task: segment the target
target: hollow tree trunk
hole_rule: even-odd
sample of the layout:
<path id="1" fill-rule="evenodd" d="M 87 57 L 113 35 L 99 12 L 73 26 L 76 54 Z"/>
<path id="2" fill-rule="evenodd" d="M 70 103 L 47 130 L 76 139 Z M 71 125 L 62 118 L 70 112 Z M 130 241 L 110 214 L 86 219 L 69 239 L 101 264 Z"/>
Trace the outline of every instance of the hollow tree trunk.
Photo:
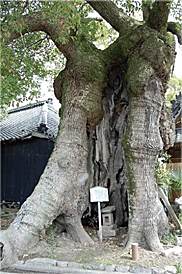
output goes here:
<path id="1" fill-rule="evenodd" d="M 126 225 L 128 220 L 128 208 L 127 195 L 126 180 L 125 176 L 126 168 L 125 156 L 121 141 L 126 128 L 127 121 L 128 101 L 129 100 L 127 91 L 123 84 L 123 69 L 121 64 L 110 66 L 109 73 L 105 95 L 103 101 L 104 116 L 100 124 L 96 126 L 96 128 L 92 144 L 93 146 L 92 154 L 93 174 L 92 186 L 100 186 L 107 187 L 109 192 L 109 201 L 108 205 L 115 205 L 115 222 L 118 227 Z M 92 204 L 93 209 L 97 210 L 96 206 Z M 105 206 L 104 202 L 102 205 Z"/>
<path id="2" fill-rule="evenodd" d="M 163 149 L 163 145 L 159 130 L 159 122 L 163 103 L 162 90 L 163 89 L 161 81 L 156 75 L 149 78 L 147 85 L 140 90 L 140 95 L 133 94 L 130 102 L 127 131 L 122 142 L 125 148 L 127 167 L 128 190 L 129 196 L 129 226 L 127 246 L 130 246 L 132 242 L 147 243 L 151 250 L 155 251 L 162 249 L 159 239 L 159 236 L 168 231 L 168 221 L 158 196 L 158 188 L 155 181 L 155 166 L 159 152 Z"/>
<path id="3" fill-rule="evenodd" d="M 111 48 L 110 54 L 105 54 L 109 60 L 104 60 L 102 53 L 83 40 L 82 43 L 83 47 L 77 45 L 79 50 L 75 52 L 76 59 L 67 61 L 68 66 L 61 76 L 65 79 L 63 83 L 58 76 L 58 82 L 61 92 L 57 91 L 57 96 L 62 102 L 62 120 L 55 148 L 40 181 L 32 194 L 22 206 L 15 220 L 5 232 L 0 235 L 0 241 L 3 245 L 4 257 L 2 261 L 2 267 L 10 265 L 19 254 L 23 254 L 26 250 L 37 243 L 41 234 L 44 235 L 46 229 L 57 216 L 61 216 L 63 224 L 75 240 L 83 242 L 92 243 L 90 237 L 84 232 L 80 220 L 83 212 L 86 208 L 88 194 L 87 177 L 89 180 L 92 174 L 87 174 L 88 143 L 86 129 L 91 133 L 102 117 L 103 113 L 101 103 L 107 75 L 106 70 L 109 67 L 113 53 L 116 63 L 126 59 L 128 70 L 124 78 L 127 83 L 127 91 L 130 95 L 128 115 L 126 109 L 126 101 L 119 111 L 118 120 L 114 118 L 119 104 L 109 118 L 102 122 L 104 126 L 98 127 L 98 135 L 105 127 L 104 122 L 114 128 L 113 132 L 109 130 L 102 134 L 103 147 L 109 150 L 102 150 L 101 161 L 105 169 L 109 168 L 113 173 L 103 177 L 99 183 L 108 183 L 110 178 L 111 193 L 114 188 L 114 181 L 122 183 L 122 176 L 125 169 L 125 163 L 119 163 L 125 157 L 122 148 L 118 146 L 119 150 L 112 144 L 105 143 L 108 131 L 111 143 L 117 138 L 120 143 L 124 131 L 122 127 L 126 122 L 125 118 L 128 116 L 125 137 L 122 141 L 126 157 L 130 215 L 129 222 L 128 245 L 132 242 L 147 242 L 152 250 L 157 250 L 161 248 L 158 236 L 167 226 L 167 219 L 158 197 L 157 188 L 154 177 L 155 164 L 159 153 L 162 148 L 162 142 L 159 131 L 159 121 L 163 102 L 162 91 L 168 77 L 173 59 L 170 46 L 161 40 L 156 33 L 142 26 L 132 32 L 130 40 L 128 35 L 116 41 L 116 47 Z M 113 111 L 112 104 L 117 92 L 111 97 L 105 105 L 107 111 L 107 106 L 111 103 L 109 110 Z M 126 38 L 131 42 L 130 46 L 126 46 Z M 106 154 L 112 149 L 111 157 Z M 120 61 L 117 60 L 120 53 L 126 56 L 120 56 Z M 112 159 L 117 155 L 118 162 Z M 118 154 L 121 148 L 122 156 Z M 111 138 L 114 131 L 115 137 Z M 116 192 L 120 186 L 115 188 Z"/>

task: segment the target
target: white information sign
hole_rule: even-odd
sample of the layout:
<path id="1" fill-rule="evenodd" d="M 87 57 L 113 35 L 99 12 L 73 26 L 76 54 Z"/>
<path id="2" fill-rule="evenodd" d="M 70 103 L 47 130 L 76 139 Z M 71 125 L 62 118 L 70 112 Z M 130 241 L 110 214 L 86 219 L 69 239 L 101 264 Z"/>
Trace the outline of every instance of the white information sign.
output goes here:
<path id="1" fill-rule="evenodd" d="M 101 187 L 97 186 L 99 187 L 94 187 L 90 189 L 90 201 L 93 202 L 104 202 L 109 201 L 108 193 L 108 189 L 107 188 Z"/>
<path id="2" fill-rule="evenodd" d="M 90 198 L 91 202 L 98 202 L 98 210 L 99 226 L 99 236 L 101 243 L 102 241 L 102 234 L 101 217 L 101 211 L 100 202 L 105 202 L 109 201 L 108 193 L 108 189 L 103 187 L 101 187 L 97 186 L 99 187 L 94 187 L 90 189 Z"/>

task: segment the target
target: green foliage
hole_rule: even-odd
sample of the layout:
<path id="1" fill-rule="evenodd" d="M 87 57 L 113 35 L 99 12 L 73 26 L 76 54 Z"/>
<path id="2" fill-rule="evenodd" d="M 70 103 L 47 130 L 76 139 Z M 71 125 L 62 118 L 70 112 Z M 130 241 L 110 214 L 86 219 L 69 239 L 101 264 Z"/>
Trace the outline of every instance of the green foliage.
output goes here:
<path id="1" fill-rule="evenodd" d="M 181 224 L 182 224 L 182 214 L 180 213 L 179 212 L 178 218 Z"/>
<path id="2" fill-rule="evenodd" d="M 104 39 L 106 40 L 105 45 L 112 39 L 112 32 L 111 30 L 107 32 L 108 29 L 103 21 L 98 21 L 93 18 L 87 18 L 91 11 L 92 13 L 92 8 L 81 0 L 71 1 L 40 1 L 36 0 L 26 1 L 13 1 L 7 0 L 1 2 L 1 21 L 6 23 L 5 27 L 2 27 L 1 62 L 1 116 L 5 116 L 7 107 L 11 104 L 16 104 L 25 100 L 32 100 L 39 97 L 40 91 L 41 81 L 49 77 L 49 81 L 53 82 L 53 78 L 58 74 L 65 64 L 65 60 L 62 54 L 55 46 L 49 36 L 42 32 L 29 33 L 24 35 L 12 42 L 7 44 L 10 32 L 15 30 L 21 32 L 24 25 L 23 16 L 27 14 L 31 15 L 35 12 L 42 11 L 45 19 L 50 20 L 52 24 L 57 24 L 59 16 L 64 17 L 64 24 L 62 32 L 60 35 L 59 42 L 66 43 L 71 31 L 73 32 L 72 39 L 79 39 L 81 33 L 84 33 L 91 42 L 96 41 L 97 45 L 100 45 Z M 18 18 L 18 25 L 14 25 L 14 20 Z"/>
<path id="3" fill-rule="evenodd" d="M 167 196 L 168 195 L 170 197 L 172 188 L 175 191 L 180 191 L 182 188 L 182 183 L 181 170 L 173 169 L 171 169 L 171 170 L 166 167 L 168 159 L 170 158 L 170 155 L 166 154 L 168 153 L 166 152 L 162 154 L 162 161 L 158 161 L 156 165 L 155 171 L 156 181 L 160 188 L 161 187 L 163 189 Z"/>
<path id="4" fill-rule="evenodd" d="M 24 16 L 28 15 L 33 16 L 38 12 L 42 12 L 44 20 L 48 20 L 52 25 L 62 24 L 60 35 L 56 42 L 66 44 L 69 39 L 81 41 L 81 37 L 86 36 L 89 41 L 94 43 L 98 47 L 106 48 L 117 38 L 118 34 L 94 11 L 89 4 L 82 0 L 66 1 L 60 1 L 20 0 L 1 0 L 1 14 L 2 30 L 1 56 L 2 60 L 1 64 L 1 110 L 5 113 L 6 108 L 14 101 L 14 103 L 25 100 L 30 100 L 39 96 L 41 81 L 48 77 L 52 81 L 56 74 L 63 68 L 65 61 L 62 55 L 53 43 L 49 35 L 42 32 L 36 32 L 23 35 L 22 30 L 27 27 L 24 20 Z M 113 0 L 120 10 L 129 16 L 133 16 L 142 9 L 141 1 L 137 0 Z M 172 7 L 173 12 L 179 20 L 181 12 L 180 0 L 174 0 Z M 19 32 L 22 36 L 15 41 L 8 43 L 10 34 L 14 31 Z M 17 23 L 15 25 L 15 19 Z"/>
<path id="5" fill-rule="evenodd" d="M 175 244 L 175 240 L 176 234 L 174 233 L 168 233 L 168 234 L 163 236 L 161 240 L 161 242 L 162 244 L 173 245 Z"/>
<path id="6" fill-rule="evenodd" d="M 177 270 L 177 274 L 181 274 L 182 272 L 182 263 L 180 261 L 179 264 L 178 262 L 176 266 Z"/>
<path id="7" fill-rule="evenodd" d="M 167 154 L 168 153 L 163 153 L 161 159 L 163 160 L 161 161 L 158 160 L 158 161 L 156 165 L 155 170 L 156 181 L 159 187 L 161 187 L 164 191 L 167 196 L 169 194 L 167 193 L 171 191 L 171 184 L 172 186 L 171 179 L 171 174 L 170 170 L 166 168 L 166 164 L 169 157 Z"/>
<path id="8" fill-rule="evenodd" d="M 165 99 L 166 105 L 169 107 L 171 107 L 171 103 L 170 103 L 171 101 L 176 99 L 176 95 L 178 95 L 180 91 L 181 93 L 182 91 L 182 78 L 179 78 L 175 75 L 174 74 L 171 78 L 171 79 L 168 84 L 168 89 L 165 95 L 166 98 Z"/>
<path id="9" fill-rule="evenodd" d="M 115 0 L 112 2 L 116 3 L 120 10 L 122 12 L 129 16 L 135 16 L 137 12 L 138 13 L 142 8 L 142 1 L 136 0 Z"/>
<path id="10" fill-rule="evenodd" d="M 46 240 L 48 244 L 53 244 L 55 241 L 55 226 L 53 225 L 51 225 L 49 229 L 49 234 L 47 238 L 46 236 Z"/>
<path id="11" fill-rule="evenodd" d="M 179 191 L 182 190 L 182 171 L 179 169 L 172 169 L 170 170 L 171 174 L 170 180 L 172 185 L 172 189 L 175 191 Z"/>
<path id="12" fill-rule="evenodd" d="M 170 13 L 171 11 L 171 15 L 175 18 L 175 20 L 181 23 L 182 21 L 182 4 L 181 0 L 173 0 L 172 3 Z"/>
<path id="13" fill-rule="evenodd" d="M 1 48 L 1 109 L 3 110 L 13 102 L 17 103 L 26 100 L 32 100 L 38 97 L 40 93 L 41 80 L 45 79 L 46 76 L 51 74 L 52 70 L 47 69 L 46 65 L 46 61 L 48 62 L 49 58 L 48 57 L 49 55 L 47 47 L 47 43 L 50 43 L 45 39 L 47 39 L 43 33 L 40 33 L 35 35 L 31 34 L 26 35 L 7 45 L 4 43 L 2 43 Z M 42 49 L 44 49 L 44 58 L 41 53 Z"/>

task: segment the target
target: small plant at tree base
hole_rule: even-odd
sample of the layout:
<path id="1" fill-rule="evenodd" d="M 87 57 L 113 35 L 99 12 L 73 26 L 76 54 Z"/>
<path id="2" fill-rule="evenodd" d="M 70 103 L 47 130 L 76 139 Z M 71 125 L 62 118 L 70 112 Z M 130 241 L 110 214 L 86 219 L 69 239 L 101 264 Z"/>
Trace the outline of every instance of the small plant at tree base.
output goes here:
<path id="1" fill-rule="evenodd" d="M 63 247 L 62 243 L 60 243 L 57 239 L 55 245 L 57 247 Z"/>
<path id="2" fill-rule="evenodd" d="M 49 254 L 49 258 L 54 259 L 56 259 L 58 257 L 52 253 L 54 252 L 52 251 L 50 251 Z"/>
<path id="3" fill-rule="evenodd" d="M 161 243 L 168 245 L 173 245 L 175 240 L 175 235 L 172 233 L 170 233 L 166 235 L 161 239 Z"/>
<path id="4" fill-rule="evenodd" d="M 170 194 L 171 190 L 171 186 L 172 184 L 170 180 L 171 176 L 171 173 L 169 169 L 168 170 L 166 166 L 167 164 L 167 160 L 168 160 L 170 156 L 166 153 L 163 153 L 159 159 L 156 165 L 155 171 L 156 181 L 159 187 L 161 187 L 164 191 L 166 195 Z"/>
<path id="5" fill-rule="evenodd" d="M 181 274 L 182 272 L 182 263 L 180 261 L 179 264 L 178 262 L 176 266 L 177 270 L 177 274 Z"/>
<path id="6" fill-rule="evenodd" d="M 167 162 L 170 157 L 171 156 L 166 153 L 168 152 L 166 152 L 162 154 L 161 159 L 160 157 L 156 165 L 155 172 L 156 177 L 156 181 L 159 187 L 161 187 L 164 191 L 166 195 L 170 197 L 171 196 L 171 192 L 172 190 L 176 191 L 180 191 L 182 188 L 182 183 L 181 172 L 180 170 L 172 169 L 173 170 L 167 169 Z"/>
<path id="7" fill-rule="evenodd" d="M 178 218 L 181 224 L 182 224 L 182 214 L 180 213 L 179 212 Z"/>
<path id="8" fill-rule="evenodd" d="M 49 233 L 47 234 L 49 234 L 47 238 L 46 239 L 47 243 L 52 244 L 54 243 L 55 233 L 55 228 L 53 224 L 49 229 Z"/>

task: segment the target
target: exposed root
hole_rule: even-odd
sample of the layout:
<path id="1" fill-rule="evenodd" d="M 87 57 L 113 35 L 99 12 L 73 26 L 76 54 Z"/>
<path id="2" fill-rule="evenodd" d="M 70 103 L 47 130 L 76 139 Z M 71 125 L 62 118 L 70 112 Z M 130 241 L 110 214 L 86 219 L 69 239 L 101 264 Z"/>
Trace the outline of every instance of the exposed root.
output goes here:
<path id="1" fill-rule="evenodd" d="M 74 241 L 79 242 L 85 245 L 90 245 L 90 246 L 94 245 L 94 241 L 91 238 L 86 232 L 83 227 L 81 223 L 81 219 L 79 218 L 65 218 L 65 222 L 66 226 L 65 226 L 67 231 Z"/>
<path id="2" fill-rule="evenodd" d="M 149 232 L 151 233 L 146 233 L 146 241 L 151 251 L 155 252 L 159 252 L 163 251 L 163 247 L 161 243 L 160 242 L 157 231 L 154 229 Z"/>
<path id="3" fill-rule="evenodd" d="M 154 252 L 159 252 L 163 251 L 163 247 L 159 239 L 157 226 L 155 229 L 153 226 L 149 229 L 147 230 L 144 228 L 143 230 L 142 227 L 140 227 L 139 231 L 135 230 L 136 231 L 130 231 L 129 229 L 125 244 L 125 248 L 126 250 L 130 250 L 133 243 L 137 243 L 140 245 L 144 245 L 148 246 L 149 249 Z M 141 232 L 143 231 L 143 235 Z"/>
<path id="4" fill-rule="evenodd" d="M 1 231 L 0 234 L 1 252 L 1 262 L 0 269 L 2 269 L 8 267 L 12 264 L 16 262 L 18 260 L 18 256 L 16 250 L 16 248 L 12 245 L 8 236 L 8 230 L 4 230 L 6 231 Z"/>

